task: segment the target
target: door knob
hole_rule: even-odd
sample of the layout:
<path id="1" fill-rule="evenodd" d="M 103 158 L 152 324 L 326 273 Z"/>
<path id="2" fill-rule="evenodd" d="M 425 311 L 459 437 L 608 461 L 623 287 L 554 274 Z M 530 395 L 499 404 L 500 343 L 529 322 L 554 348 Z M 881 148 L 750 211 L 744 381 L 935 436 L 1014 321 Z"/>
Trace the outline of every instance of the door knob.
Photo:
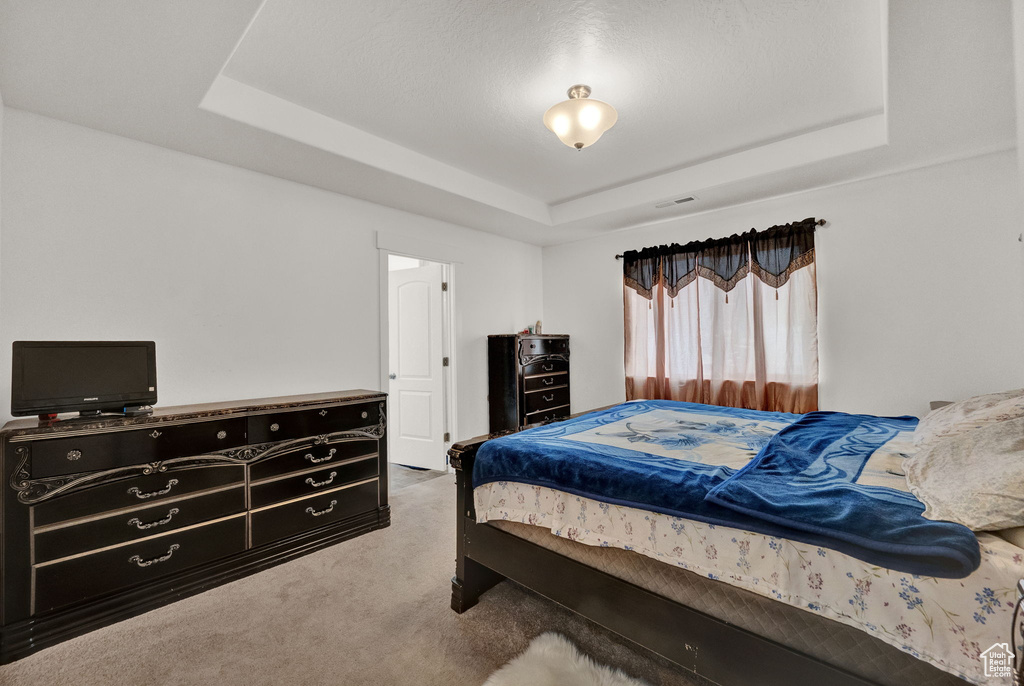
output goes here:
<path id="1" fill-rule="evenodd" d="M 398 377 L 397 376 L 395 373 L 391 373 L 390 375 L 389 373 L 389 379 L 394 380 Z"/>

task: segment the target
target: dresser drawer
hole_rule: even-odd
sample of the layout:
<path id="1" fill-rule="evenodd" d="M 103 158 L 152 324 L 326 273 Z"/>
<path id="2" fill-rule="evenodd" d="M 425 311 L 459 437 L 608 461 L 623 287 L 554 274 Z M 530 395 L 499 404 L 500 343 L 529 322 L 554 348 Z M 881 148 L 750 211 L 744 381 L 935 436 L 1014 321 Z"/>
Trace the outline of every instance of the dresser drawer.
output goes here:
<path id="1" fill-rule="evenodd" d="M 529 376 L 524 376 L 524 387 L 525 391 L 545 391 L 562 386 L 568 385 L 569 380 L 569 376 L 567 372 L 557 372 L 543 375 Z"/>
<path id="2" fill-rule="evenodd" d="M 329 490 L 354 482 L 376 477 L 378 473 L 378 458 L 376 454 L 339 463 L 330 467 L 309 469 L 293 473 L 287 473 L 258 482 L 251 482 L 250 508 L 256 508 Z"/>
<path id="3" fill-rule="evenodd" d="M 569 372 L 569 362 L 562 360 L 543 360 L 529 364 L 524 365 L 522 369 L 524 378 L 540 375 L 545 375 L 554 372 Z"/>
<path id="4" fill-rule="evenodd" d="M 378 506 L 378 479 L 373 480 L 251 512 L 251 537 L 253 546 L 258 546 L 336 522 L 358 514 L 375 510 Z"/>
<path id="5" fill-rule="evenodd" d="M 547 391 L 541 390 L 525 393 L 525 400 L 526 414 L 530 414 L 542 410 L 554 408 L 569 404 L 569 388 L 567 386 Z"/>
<path id="6" fill-rule="evenodd" d="M 379 401 L 315 409 L 274 413 L 249 417 L 247 430 L 249 442 L 253 444 L 288 440 L 368 427 L 377 425 L 379 420 Z"/>
<path id="7" fill-rule="evenodd" d="M 33 478 L 39 478 L 103 470 L 219 451 L 246 444 L 246 419 L 235 418 L 170 426 L 151 424 L 145 428 L 62 438 L 39 440 L 29 443 L 30 455 L 30 471 Z"/>
<path id="8" fill-rule="evenodd" d="M 102 515 L 36 528 L 33 539 L 33 563 L 39 563 L 61 558 L 92 550 L 117 545 L 246 511 L 245 486 L 240 484 L 184 498 L 173 498 L 162 504 L 118 511 L 114 514 Z"/>
<path id="9" fill-rule="evenodd" d="M 549 421 L 563 417 L 567 417 L 570 413 L 570 408 L 568 404 L 551 409 L 541 410 L 525 416 L 524 420 L 524 424 L 534 424 Z"/>
<path id="10" fill-rule="evenodd" d="M 524 361 L 531 356 L 556 354 L 565 355 L 569 355 L 569 345 L 568 338 L 522 338 L 519 342 L 519 352 L 520 358 Z"/>
<path id="11" fill-rule="evenodd" d="M 378 439 L 356 438 L 342 438 L 327 443 L 315 444 L 311 441 L 306 444 L 255 462 L 250 465 L 250 483 L 287 473 L 301 471 L 320 466 L 325 467 L 354 458 L 377 455 Z"/>
<path id="12" fill-rule="evenodd" d="M 36 527 L 100 514 L 122 509 L 160 503 L 166 500 L 175 499 L 184 494 L 234 484 L 244 484 L 245 474 L 245 465 L 222 465 L 218 466 L 190 467 L 123 479 L 59 496 L 33 506 L 34 523 Z"/>
<path id="13" fill-rule="evenodd" d="M 67 605 L 80 600 L 123 589 L 245 550 L 246 528 L 245 515 L 240 514 L 230 518 L 156 536 L 147 539 L 54 562 L 40 564 L 33 567 L 35 581 L 34 614 Z"/>

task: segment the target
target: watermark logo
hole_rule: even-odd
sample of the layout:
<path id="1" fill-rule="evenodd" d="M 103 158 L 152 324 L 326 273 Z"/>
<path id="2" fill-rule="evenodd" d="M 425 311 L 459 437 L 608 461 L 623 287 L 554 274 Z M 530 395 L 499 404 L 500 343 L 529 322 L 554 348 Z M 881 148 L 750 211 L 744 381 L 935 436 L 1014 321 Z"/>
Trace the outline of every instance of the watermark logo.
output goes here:
<path id="1" fill-rule="evenodd" d="M 981 653 L 981 657 L 984 663 L 984 675 L 987 677 L 995 677 L 1008 678 L 1012 676 L 1013 662 L 1010 646 L 1006 643 L 997 643 Z"/>

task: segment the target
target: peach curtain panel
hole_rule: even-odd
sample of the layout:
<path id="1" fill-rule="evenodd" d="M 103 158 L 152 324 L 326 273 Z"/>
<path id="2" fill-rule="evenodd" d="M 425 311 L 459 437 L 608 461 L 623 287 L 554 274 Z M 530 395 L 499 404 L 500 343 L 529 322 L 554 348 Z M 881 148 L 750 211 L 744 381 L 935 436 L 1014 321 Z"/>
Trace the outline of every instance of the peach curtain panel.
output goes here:
<path id="1" fill-rule="evenodd" d="M 624 253 L 625 361 L 627 399 L 668 399 L 761 410 L 803 413 L 817 409 L 818 362 L 817 353 L 817 306 L 814 253 L 814 219 L 709 241 L 653 247 Z"/>

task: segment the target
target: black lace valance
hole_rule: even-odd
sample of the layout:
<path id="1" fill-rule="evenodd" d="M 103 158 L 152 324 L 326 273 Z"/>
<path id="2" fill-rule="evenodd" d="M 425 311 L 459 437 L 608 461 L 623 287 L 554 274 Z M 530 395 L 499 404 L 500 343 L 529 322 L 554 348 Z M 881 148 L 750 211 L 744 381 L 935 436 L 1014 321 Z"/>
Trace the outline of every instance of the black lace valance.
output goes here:
<path id="1" fill-rule="evenodd" d="M 785 284 L 793 272 L 812 263 L 814 259 L 814 230 L 818 222 L 814 217 L 790 224 L 775 226 L 763 231 L 752 230 L 725 238 L 691 242 L 681 246 L 677 244 L 650 247 L 637 251 L 628 251 L 623 254 L 624 283 L 646 298 L 651 299 L 656 285 L 661 283 L 671 298 L 698 276 L 708 279 L 725 292 L 730 291 L 751 271 L 768 286 L 778 288 Z"/>

